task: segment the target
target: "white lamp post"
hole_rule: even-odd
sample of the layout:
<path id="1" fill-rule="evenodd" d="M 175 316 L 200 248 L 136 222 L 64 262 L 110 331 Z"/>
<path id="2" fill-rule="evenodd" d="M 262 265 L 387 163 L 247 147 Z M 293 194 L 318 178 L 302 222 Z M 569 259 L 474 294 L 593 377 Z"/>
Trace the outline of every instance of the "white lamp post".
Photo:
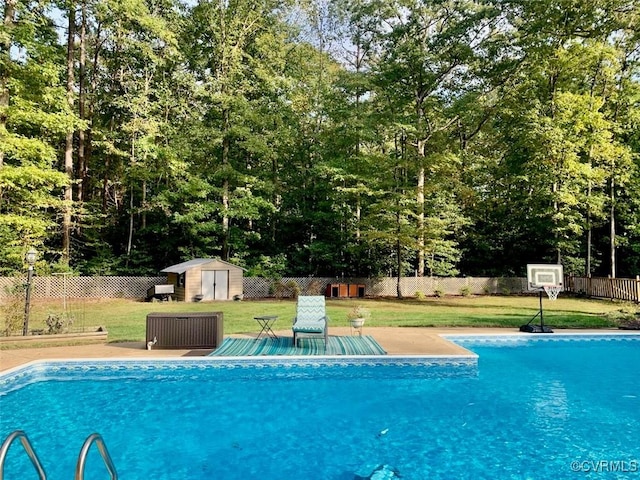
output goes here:
<path id="1" fill-rule="evenodd" d="M 34 248 L 30 248 L 25 256 L 25 260 L 28 265 L 28 269 L 26 289 L 25 306 L 25 311 L 23 329 L 23 336 L 28 335 L 28 328 L 30 309 L 30 304 L 31 288 L 34 266 L 36 262 L 37 256 L 37 252 Z"/>

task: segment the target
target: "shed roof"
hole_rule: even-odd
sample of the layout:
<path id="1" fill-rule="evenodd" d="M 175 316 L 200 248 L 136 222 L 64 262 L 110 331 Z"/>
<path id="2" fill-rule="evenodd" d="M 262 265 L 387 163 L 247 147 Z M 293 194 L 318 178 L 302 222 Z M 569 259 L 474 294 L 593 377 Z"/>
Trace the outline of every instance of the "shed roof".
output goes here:
<path id="1" fill-rule="evenodd" d="M 217 258 L 197 258 L 188 261 L 173 265 L 161 270 L 161 273 L 172 273 L 181 274 L 194 267 L 216 261 L 237 269 L 245 270 L 243 268 L 225 261 L 221 260 Z"/>

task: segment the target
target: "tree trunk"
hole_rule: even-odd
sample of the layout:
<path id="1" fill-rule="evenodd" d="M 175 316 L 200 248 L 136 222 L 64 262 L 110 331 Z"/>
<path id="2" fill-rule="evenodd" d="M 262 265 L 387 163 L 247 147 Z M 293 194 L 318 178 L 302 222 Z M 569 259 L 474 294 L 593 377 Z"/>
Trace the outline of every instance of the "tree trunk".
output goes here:
<path id="1" fill-rule="evenodd" d="M 89 78 L 87 82 L 88 88 L 88 100 L 85 106 L 86 110 L 85 115 L 89 122 L 89 127 L 86 133 L 84 153 L 85 157 L 85 168 L 83 185 L 84 189 L 83 199 L 89 199 L 93 199 L 93 194 L 89 180 L 90 172 L 89 165 L 91 164 L 92 152 L 92 131 L 94 108 L 93 99 L 97 91 L 99 64 L 100 66 L 100 57 L 102 50 L 101 43 L 92 39 L 99 39 L 100 28 L 96 33 L 92 33 L 88 43 L 94 46 L 91 59 Z M 108 181 L 109 159 L 108 154 L 105 158 L 105 168 L 104 181 Z M 102 200 L 105 213 L 106 211 L 106 201 L 104 196 Z M 113 121 L 112 119 L 110 122 L 110 129 Z"/>
<path id="2" fill-rule="evenodd" d="M 130 191 L 129 214 L 129 227 L 127 247 L 127 265 L 128 267 L 132 248 L 132 243 L 134 232 L 134 196 L 133 179 L 129 179 L 130 184 L 129 187 Z M 134 132 L 131 141 L 131 153 L 130 164 L 133 168 L 136 162 L 136 155 L 135 142 L 136 136 Z"/>
<path id="3" fill-rule="evenodd" d="M 589 224 L 587 232 L 587 253 L 585 269 L 585 276 L 588 277 L 591 275 L 591 261 L 592 239 L 592 228 L 590 224 Z"/>
<path id="4" fill-rule="evenodd" d="M 355 147 L 355 156 L 357 164 L 357 172 L 360 176 L 360 168 L 361 136 L 361 98 L 363 95 L 362 87 L 358 86 L 356 90 L 355 105 L 356 126 L 357 124 Z M 361 194 L 358 189 L 356 196 L 355 218 L 356 224 L 356 240 L 359 242 L 361 238 L 361 226 L 362 204 Z M 364 55 L 360 39 L 359 31 L 356 35 L 356 47 L 355 64 L 356 74 L 360 75 L 362 71 L 364 63 Z"/>
<path id="5" fill-rule="evenodd" d="M 6 124 L 6 109 L 9 104 L 9 92 L 8 88 L 9 76 L 8 68 L 2 67 L 2 65 L 9 65 L 10 61 L 10 57 L 11 41 L 12 35 L 11 31 L 14 25 L 14 21 L 16 0 L 5 0 L 4 15 L 4 21 L 3 21 L 5 32 L 0 43 L 0 125 L 0 131 L 4 131 Z M 4 161 L 4 151 L 0 148 L 0 169 L 3 165 Z"/>
<path id="6" fill-rule="evenodd" d="M 105 214 L 107 213 L 108 205 L 108 194 L 109 182 L 108 173 L 110 166 L 110 156 L 108 153 L 105 157 L 105 167 L 103 176 L 102 181 L 102 213 Z"/>
<path id="7" fill-rule="evenodd" d="M 587 230 L 586 253 L 585 276 L 588 277 L 591 275 L 591 262 L 592 240 L 592 229 L 591 210 L 588 203 L 587 218 Z M 588 195 L 587 193 L 588 202 L 590 202 L 591 196 L 591 188 L 592 190 L 591 180 L 589 180 L 588 187 Z"/>
<path id="8" fill-rule="evenodd" d="M 6 110 L 9 105 L 9 93 L 8 84 L 10 76 L 7 68 L 11 61 L 10 55 L 12 34 L 14 23 L 16 0 L 5 0 L 4 17 L 3 23 L 4 27 L 4 34 L 0 43 L 0 132 L 5 132 L 7 120 Z M 4 164 L 4 150 L 0 148 L 0 169 L 2 169 Z M 3 190 L 0 186 L 0 207 L 3 202 Z"/>
<path id="9" fill-rule="evenodd" d="M 402 263 L 402 248 L 400 238 L 400 232 L 398 231 L 398 235 L 398 239 L 396 243 L 396 251 L 397 273 L 397 285 L 396 283 L 397 297 L 398 299 L 402 299 L 403 297 L 401 289 L 401 284 L 400 279 L 401 281 Z M 400 229 L 400 212 L 397 213 L 398 230 Z"/>
<path id="10" fill-rule="evenodd" d="M 616 239 L 615 216 L 615 180 L 612 176 L 610 186 L 610 278 L 616 278 Z"/>
<path id="11" fill-rule="evenodd" d="M 229 260 L 229 218 L 228 214 L 229 208 L 229 182 L 226 171 L 229 161 L 230 140 L 229 139 L 229 121 L 230 112 L 226 107 L 223 113 L 223 134 L 222 165 L 225 172 L 222 188 L 222 205 L 223 209 L 222 224 L 222 260 L 227 261 Z"/>
<path id="12" fill-rule="evenodd" d="M 83 0 L 81 8 L 81 18 L 79 50 L 79 77 L 78 81 L 79 87 L 78 110 L 79 116 L 81 120 L 86 120 L 86 23 L 86 0 Z M 76 174 L 77 182 L 76 199 L 80 204 L 85 200 L 86 192 L 87 161 L 85 148 L 86 142 L 86 132 L 83 128 L 78 131 L 78 155 L 77 170 Z"/>
<path id="13" fill-rule="evenodd" d="M 396 257 L 397 279 L 396 289 L 397 291 L 397 298 L 401 299 L 403 298 L 400 281 L 402 273 L 402 240 L 401 242 L 402 226 L 401 201 L 399 195 L 402 175 L 399 170 L 399 166 L 397 163 L 394 174 L 396 183 L 395 187 L 396 203 Z M 400 146 L 403 152 L 404 152 L 404 144 Z M 402 152 L 402 158 L 404 161 L 404 154 Z M 404 134 L 401 139 L 404 141 Z M 396 150 L 397 148 L 397 140 L 396 142 Z"/>
<path id="14" fill-rule="evenodd" d="M 142 229 L 146 228 L 147 224 L 146 210 L 147 192 L 147 181 L 143 179 L 142 184 L 142 197 L 141 202 L 142 208 L 141 223 L 141 227 Z"/>
<path id="15" fill-rule="evenodd" d="M 131 186 L 130 195 L 130 203 L 129 208 L 130 212 L 129 217 L 129 227 L 128 231 L 127 252 L 127 257 L 126 264 L 128 267 L 132 248 L 132 243 L 134 228 L 134 194 L 133 189 Z"/>
<path id="16" fill-rule="evenodd" d="M 560 239 L 558 232 L 557 225 L 556 223 L 554 226 L 554 237 L 556 249 L 556 264 L 561 264 L 562 258 L 562 254 L 559 243 Z M 557 199 L 557 194 L 559 187 L 557 181 L 554 181 L 552 188 L 553 195 L 554 199 L 553 209 L 556 214 L 559 210 L 559 207 Z"/>
<path id="17" fill-rule="evenodd" d="M 64 171 L 68 178 L 69 184 L 64 187 L 64 206 L 62 228 L 63 233 L 62 246 L 62 261 L 68 265 L 70 254 L 71 232 L 72 214 L 74 166 L 73 161 L 73 143 L 74 131 L 67 132 L 65 144 L 64 167 Z M 72 112 L 74 108 L 74 89 L 75 85 L 74 76 L 74 57 L 75 35 L 75 2 L 71 1 L 68 6 L 68 27 L 67 50 L 67 69 L 66 73 L 67 81 L 66 87 L 67 91 L 67 101 Z"/>
<path id="18" fill-rule="evenodd" d="M 418 149 L 419 165 L 417 175 L 417 189 L 416 198 L 418 211 L 417 214 L 418 242 L 417 277 L 424 277 L 425 265 L 425 210 L 424 205 L 425 199 L 424 195 L 425 179 L 425 167 L 424 162 L 425 146 L 425 142 L 418 140 Z"/>

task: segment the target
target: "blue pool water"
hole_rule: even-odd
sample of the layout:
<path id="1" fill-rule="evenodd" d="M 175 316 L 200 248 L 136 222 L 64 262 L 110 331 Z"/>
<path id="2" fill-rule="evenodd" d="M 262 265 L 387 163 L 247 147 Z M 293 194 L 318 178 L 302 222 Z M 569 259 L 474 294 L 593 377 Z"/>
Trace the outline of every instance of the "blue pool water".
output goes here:
<path id="1" fill-rule="evenodd" d="M 476 353 L 478 357 L 447 359 L 394 359 L 390 357 L 359 359 L 263 359 L 256 361 L 205 359 L 157 362 L 56 362 L 21 370 L 0 378 L 0 435 L 3 439 L 14 429 L 25 429 L 52 480 L 72 478 L 81 443 L 93 431 L 102 433 L 122 480 L 212 479 L 223 480 L 286 480 L 290 479 L 349 480 L 367 476 L 384 465 L 372 478 L 389 478 L 394 471 L 404 480 L 449 479 L 527 479 L 640 478 L 640 336 L 552 336 L 456 337 L 456 341 Z M 19 445 L 11 448 L 5 470 L 5 479 L 37 478 Z M 96 453 L 91 450 L 86 478 L 108 478 Z"/>

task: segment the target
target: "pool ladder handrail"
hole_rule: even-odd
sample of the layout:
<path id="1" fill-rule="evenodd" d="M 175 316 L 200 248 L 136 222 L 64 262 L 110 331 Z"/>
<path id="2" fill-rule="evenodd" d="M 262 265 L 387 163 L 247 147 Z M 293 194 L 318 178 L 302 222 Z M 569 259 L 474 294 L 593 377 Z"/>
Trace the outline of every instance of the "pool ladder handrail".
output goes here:
<path id="1" fill-rule="evenodd" d="M 32 464 L 38 473 L 40 480 L 46 480 L 46 473 L 34 449 L 25 432 L 21 430 L 16 430 L 7 437 L 0 448 L 0 480 L 3 480 L 4 476 L 4 466 L 7 453 L 12 443 L 17 439 L 19 439 Z"/>
<path id="2" fill-rule="evenodd" d="M 99 452 L 107 469 L 110 476 L 111 480 L 117 480 L 118 478 L 117 472 L 115 466 L 102 437 L 99 433 L 92 433 L 85 441 L 81 449 L 76 466 L 75 480 L 84 480 L 84 472 L 87 456 L 91 445 L 95 442 Z"/>

